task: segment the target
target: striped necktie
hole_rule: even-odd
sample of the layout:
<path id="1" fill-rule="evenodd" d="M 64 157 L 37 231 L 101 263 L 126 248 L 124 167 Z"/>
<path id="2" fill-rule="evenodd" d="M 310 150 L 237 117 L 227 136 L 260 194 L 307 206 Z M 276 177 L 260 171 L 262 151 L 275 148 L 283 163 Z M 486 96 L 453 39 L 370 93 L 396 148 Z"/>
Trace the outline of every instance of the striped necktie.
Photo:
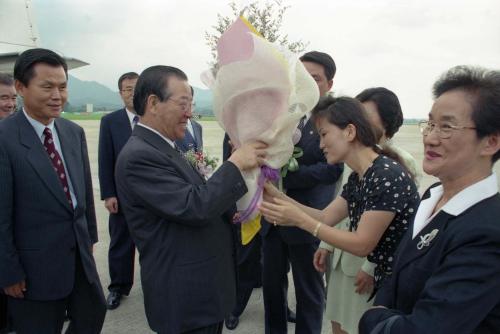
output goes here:
<path id="1" fill-rule="evenodd" d="M 49 156 L 50 160 L 63 188 L 63 190 L 72 209 L 73 205 L 70 192 L 67 178 L 67 174 L 66 172 L 60 155 L 56 149 L 55 146 L 51 130 L 46 127 L 43 133 L 45 136 L 44 143 L 43 143 L 46 151 Z"/>

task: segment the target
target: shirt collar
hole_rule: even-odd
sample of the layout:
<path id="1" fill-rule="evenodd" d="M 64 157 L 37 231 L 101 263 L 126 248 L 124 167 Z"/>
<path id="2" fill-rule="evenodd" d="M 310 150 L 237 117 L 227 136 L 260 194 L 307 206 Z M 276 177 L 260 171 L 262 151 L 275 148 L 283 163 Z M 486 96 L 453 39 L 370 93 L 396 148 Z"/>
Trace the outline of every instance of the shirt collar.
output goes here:
<path id="1" fill-rule="evenodd" d="M 36 120 L 29 115 L 23 107 L 23 112 L 26 117 L 28 121 L 33 127 L 38 137 L 38 138 L 42 138 L 43 132 L 46 127 L 50 129 L 53 134 L 54 132 L 54 119 L 52 119 L 50 123 L 48 125 L 44 125 L 44 124 Z"/>
<path id="2" fill-rule="evenodd" d="M 492 173 L 490 176 L 464 189 L 450 199 L 442 208 L 442 210 L 449 214 L 456 216 L 459 215 L 477 203 L 498 193 L 498 186 L 496 173 Z"/>
<path id="3" fill-rule="evenodd" d="M 175 146 L 174 141 L 173 141 L 166 137 L 161 134 L 161 133 L 154 129 L 142 123 L 137 123 L 137 125 L 145 128 L 155 133 L 161 137 L 164 140 L 172 147 L 175 149 Z"/>
<path id="4" fill-rule="evenodd" d="M 452 197 L 440 210 L 454 216 L 458 216 L 477 203 L 498 193 L 497 175 L 493 172 L 490 176 L 480 181 L 475 183 L 464 189 Z M 417 236 L 432 219 L 436 216 L 439 211 L 432 214 L 433 211 L 443 194 L 443 185 L 438 185 L 438 186 L 431 188 L 429 196 L 421 201 L 414 219 L 413 230 L 413 239 Z"/>
<path id="5" fill-rule="evenodd" d="M 129 123 L 132 124 L 133 122 L 134 117 L 137 116 L 136 114 L 130 111 L 126 108 L 125 108 L 127 115 L 129 119 Z"/>

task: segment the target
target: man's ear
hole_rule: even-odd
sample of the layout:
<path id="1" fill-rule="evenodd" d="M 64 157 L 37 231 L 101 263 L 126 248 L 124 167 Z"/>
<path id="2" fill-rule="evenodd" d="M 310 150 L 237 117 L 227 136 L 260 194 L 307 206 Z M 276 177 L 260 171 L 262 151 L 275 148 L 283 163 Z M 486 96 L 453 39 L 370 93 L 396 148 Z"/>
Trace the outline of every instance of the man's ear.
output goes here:
<path id="1" fill-rule="evenodd" d="M 23 92 L 26 87 L 20 81 L 16 79 L 14 84 L 16 92 L 19 96 L 24 97 Z"/>
<path id="2" fill-rule="evenodd" d="M 333 85 L 333 79 L 332 79 L 328 81 L 328 91 L 330 91 Z"/>
<path id="3" fill-rule="evenodd" d="M 500 138 L 499 134 L 493 134 L 489 135 L 485 138 L 483 138 L 483 146 L 481 150 L 481 155 L 485 156 L 489 156 L 491 157 L 495 154 L 500 150 Z"/>
<path id="4" fill-rule="evenodd" d="M 152 111 L 154 114 L 156 110 L 156 106 L 160 101 L 158 97 L 158 96 L 152 94 L 148 96 L 146 105 L 146 109 Z"/>

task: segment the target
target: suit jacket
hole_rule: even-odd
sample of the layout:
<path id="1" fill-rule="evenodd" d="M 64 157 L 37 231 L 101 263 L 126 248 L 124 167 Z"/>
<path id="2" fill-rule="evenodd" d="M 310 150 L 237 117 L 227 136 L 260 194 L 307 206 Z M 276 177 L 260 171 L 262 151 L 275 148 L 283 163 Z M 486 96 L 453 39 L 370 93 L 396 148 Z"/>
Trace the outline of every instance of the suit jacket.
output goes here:
<path id="1" fill-rule="evenodd" d="M 500 215 L 500 195 L 497 194 L 474 205 L 458 216 L 454 216 L 442 211 L 412 240 L 412 233 L 406 233 L 399 247 L 392 277 L 377 294 L 375 304 L 384 305 L 389 309 L 377 308 L 366 312 L 360 322 L 360 333 L 379 333 L 370 331 L 378 326 L 383 333 L 444 333 L 498 333 L 500 326 L 500 227 L 498 219 Z M 435 229 L 439 231 L 428 247 L 416 248 L 422 237 Z M 429 196 L 429 190 L 424 194 L 423 199 Z"/>
<path id="2" fill-rule="evenodd" d="M 84 130 L 74 123 L 64 119 L 56 119 L 55 123 L 67 168 L 77 201 L 77 207 L 73 210 L 68 201 L 43 145 L 23 112 L 18 112 L 0 123 L 0 222 L 0 287 L 6 287 L 26 279 L 27 290 L 25 294 L 25 299 L 44 301 L 64 298 L 72 291 L 74 283 L 76 252 L 77 246 L 88 281 L 92 283 L 99 280 L 93 257 L 90 251 L 91 247 L 97 240 L 97 231 L 90 169 Z"/>
<path id="3" fill-rule="evenodd" d="M 191 134 L 188 129 L 186 129 L 184 139 L 176 140 L 175 142 L 177 146 L 182 152 L 186 152 L 191 149 L 199 150 L 203 150 L 202 127 L 198 122 L 191 119 L 191 123 L 193 128 L 194 138 Z"/>
<path id="4" fill-rule="evenodd" d="M 117 188 L 131 235 L 140 253 L 141 277 L 147 318 L 151 329 L 163 333 L 178 333 L 220 322 L 230 313 L 235 304 L 235 277 L 234 246 L 230 224 L 224 214 L 247 190 L 239 170 L 230 162 L 225 162 L 207 182 L 191 167 L 187 161 L 157 134 L 139 125 L 135 127 L 132 136 L 123 149 L 118 159 L 116 171 Z"/>
<path id="5" fill-rule="evenodd" d="M 125 108 L 115 111 L 101 118 L 99 140 L 98 157 L 99 175 L 101 198 L 103 200 L 108 198 L 117 196 L 114 173 L 116 161 L 121 150 L 131 136 L 132 128 Z"/>
<path id="6" fill-rule="evenodd" d="M 296 146 L 300 147 L 303 151 L 303 156 L 297 159 L 300 168 L 294 172 L 289 171 L 283 181 L 284 188 L 287 190 L 287 195 L 304 205 L 319 209 L 325 208 L 333 199 L 335 195 L 335 183 L 341 180 L 343 169 L 343 164 L 328 165 L 323 153 L 319 147 L 320 138 L 310 118 L 302 130 L 302 135 L 300 140 Z M 295 244 L 317 242 L 317 239 L 309 233 L 296 227 L 277 227 L 283 240 L 290 244 Z M 261 234 L 266 235 L 271 227 L 271 225 L 263 219 Z"/>

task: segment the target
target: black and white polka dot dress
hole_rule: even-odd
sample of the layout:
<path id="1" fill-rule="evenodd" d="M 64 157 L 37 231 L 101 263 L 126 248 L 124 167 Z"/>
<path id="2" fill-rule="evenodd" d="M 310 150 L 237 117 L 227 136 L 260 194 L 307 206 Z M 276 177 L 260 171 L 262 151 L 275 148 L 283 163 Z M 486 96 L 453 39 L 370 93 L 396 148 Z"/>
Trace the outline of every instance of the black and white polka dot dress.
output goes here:
<path id="1" fill-rule="evenodd" d="M 385 156 L 379 155 L 365 173 L 363 177 L 359 178 L 357 173 L 352 172 L 343 188 L 342 197 L 347 200 L 350 222 L 350 230 L 356 230 L 362 214 L 366 211 L 390 211 L 396 214 L 394 218 L 373 251 L 367 258 L 371 262 L 376 264 L 375 273 L 375 288 L 379 287 L 381 282 L 392 274 L 393 256 L 400 241 L 407 230 L 419 204 L 419 195 L 415 183 L 405 169 L 400 164 Z"/>

